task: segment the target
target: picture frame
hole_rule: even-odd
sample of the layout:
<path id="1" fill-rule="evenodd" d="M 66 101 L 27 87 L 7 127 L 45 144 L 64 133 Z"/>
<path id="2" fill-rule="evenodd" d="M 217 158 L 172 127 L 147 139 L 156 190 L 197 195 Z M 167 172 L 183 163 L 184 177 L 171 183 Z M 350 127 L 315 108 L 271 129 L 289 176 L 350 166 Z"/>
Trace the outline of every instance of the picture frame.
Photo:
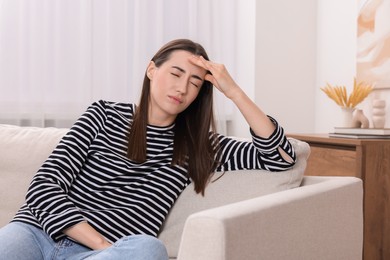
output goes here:
<path id="1" fill-rule="evenodd" d="M 372 84 L 375 89 L 390 89 L 390 7 L 390 0 L 357 0 L 360 2 L 359 7 L 359 12 L 357 22 L 357 60 L 356 77 L 358 82 L 362 81 L 368 84 Z"/>

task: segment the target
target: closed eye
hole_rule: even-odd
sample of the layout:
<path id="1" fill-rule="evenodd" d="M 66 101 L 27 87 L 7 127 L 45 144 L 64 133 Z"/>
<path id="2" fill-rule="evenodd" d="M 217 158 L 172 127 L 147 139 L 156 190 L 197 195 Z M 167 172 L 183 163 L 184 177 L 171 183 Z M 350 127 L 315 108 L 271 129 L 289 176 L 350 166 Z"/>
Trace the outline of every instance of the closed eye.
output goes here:
<path id="1" fill-rule="evenodd" d="M 170 72 L 170 74 L 174 76 L 179 78 L 182 74 L 186 72 L 185 70 L 177 66 L 172 66 L 172 67 L 174 70 L 174 72 Z M 191 78 L 197 81 L 203 82 L 201 81 L 203 81 L 201 77 L 196 75 L 191 75 Z M 197 88 L 200 88 L 199 84 L 195 83 L 191 81 L 190 80 L 190 84 L 191 84 Z"/>
<path id="2" fill-rule="evenodd" d="M 200 87 L 196 84 L 192 82 L 190 82 L 191 84 L 197 88 L 198 88 Z"/>

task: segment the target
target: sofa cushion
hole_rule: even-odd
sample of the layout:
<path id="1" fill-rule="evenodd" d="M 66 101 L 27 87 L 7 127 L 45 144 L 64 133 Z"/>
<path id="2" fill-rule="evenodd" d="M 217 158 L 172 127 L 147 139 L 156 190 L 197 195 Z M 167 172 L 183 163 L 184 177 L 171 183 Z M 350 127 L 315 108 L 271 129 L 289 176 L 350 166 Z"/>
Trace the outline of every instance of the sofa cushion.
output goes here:
<path id="1" fill-rule="evenodd" d="M 163 228 L 159 236 L 166 246 L 170 257 L 177 256 L 182 233 L 186 219 L 190 215 L 196 212 L 264 195 L 297 187 L 301 184 L 306 166 L 307 159 L 310 153 L 310 148 L 307 143 L 291 138 L 290 140 L 296 152 L 297 158 L 296 164 L 294 165 L 293 169 L 280 172 L 271 172 L 263 170 L 228 171 L 224 173 L 216 173 L 212 179 L 216 182 L 211 182 L 206 189 L 204 197 L 195 193 L 193 184 L 191 184 L 185 189 L 176 202 L 168 215 Z"/>
<path id="2" fill-rule="evenodd" d="M 28 186 L 33 176 L 58 143 L 61 138 L 68 130 L 66 129 L 49 128 L 27 127 L 22 127 L 6 125 L 0 125 L 0 199 L 0 208 L 1 212 L 0 217 L 0 227 L 4 225 L 11 220 L 15 213 L 23 203 Z"/>

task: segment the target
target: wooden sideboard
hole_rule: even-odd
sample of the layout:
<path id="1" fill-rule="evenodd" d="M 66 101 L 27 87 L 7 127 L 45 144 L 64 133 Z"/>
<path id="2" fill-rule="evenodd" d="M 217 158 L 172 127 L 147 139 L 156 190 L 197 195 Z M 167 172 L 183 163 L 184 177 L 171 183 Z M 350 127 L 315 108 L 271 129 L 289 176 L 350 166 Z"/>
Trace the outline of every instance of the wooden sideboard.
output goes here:
<path id="1" fill-rule="evenodd" d="M 311 151 L 305 175 L 328 176 L 326 175 L 341 176 L 354 176 L 362 179 L 364 188 L 364 236 L 363 259 L 368 260 L 381 260 L 390 259 L 390 139 L 360 139 L 338 138 L 330 137 L 326 134 L 288 134 L 288 136 L 307 142 L 310 145 Z"/>

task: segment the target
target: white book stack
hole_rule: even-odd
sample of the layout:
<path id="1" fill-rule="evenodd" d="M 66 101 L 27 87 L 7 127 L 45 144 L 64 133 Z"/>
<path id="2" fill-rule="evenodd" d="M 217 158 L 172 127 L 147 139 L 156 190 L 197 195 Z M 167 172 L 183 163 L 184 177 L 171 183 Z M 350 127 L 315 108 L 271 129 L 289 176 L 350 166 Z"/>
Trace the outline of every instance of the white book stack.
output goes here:
<path id="1" fill-rule="evenodd" d="M 329 136 L 334 137 L 345 138 L 366 139 L 389 139 L 390 137 L 390 128 L 357 128 L 339 127 L 335 127 L 333 133 L 329 133 Z"/>

